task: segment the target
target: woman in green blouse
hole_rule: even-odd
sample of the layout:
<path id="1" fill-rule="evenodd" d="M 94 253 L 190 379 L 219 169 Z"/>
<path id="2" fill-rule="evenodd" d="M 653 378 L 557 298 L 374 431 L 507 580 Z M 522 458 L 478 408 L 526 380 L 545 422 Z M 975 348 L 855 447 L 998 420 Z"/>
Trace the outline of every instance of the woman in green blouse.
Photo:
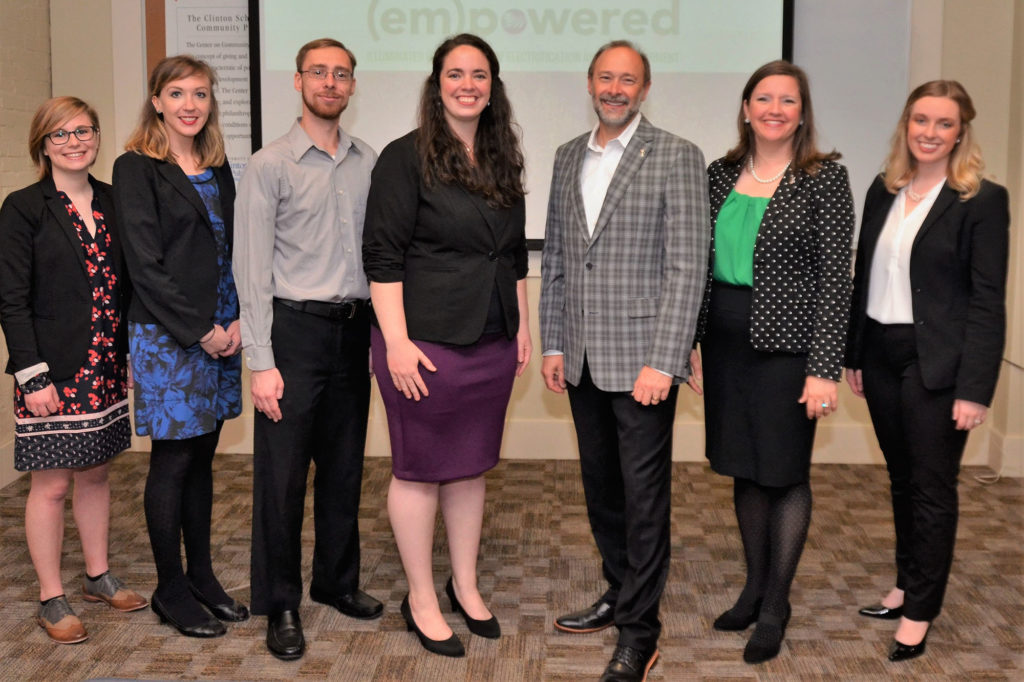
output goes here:
<path id="1" fill-rule="evenodd" d="M 715 619 L 715 630 L 742 630 L 757 623 L 743 654 L 748 664 L 768 660 L 779 653 L 790 614 L 789 591 L 806 538 L 811 510 L 809 471 L 816 421 L 836 411 L 850 301 L 850 247 L 854 225 L 853 203 L 845 168 L 835 162 L 840 154 L 817 151 L 807 77 L 800 68 L 779 60 L 757 69 L 744 88 L 738 121 L 739 143 L 708 168 L 713 235 L 708 281 L 698 334 L 704 366 L 706 453 L 715 472 L 734 477 L 734 501 L 747 567 L 747 580 L 734 606 Z M 691 359 L 697 379 L 702 378 L 696 350 Z"/>

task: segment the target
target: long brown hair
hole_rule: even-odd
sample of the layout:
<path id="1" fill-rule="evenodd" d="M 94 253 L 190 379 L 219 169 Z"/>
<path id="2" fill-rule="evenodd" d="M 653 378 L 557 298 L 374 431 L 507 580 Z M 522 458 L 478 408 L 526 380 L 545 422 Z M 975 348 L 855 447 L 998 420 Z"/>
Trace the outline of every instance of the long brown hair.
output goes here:
<path id="1" fill-rule="evenodd" d="M 793 146 L 794 157 L 791 168 L 795 170 L 802 170 L 812 175 L 816 174 L 823 161 L 832 161 L 841 158 L 841 154 L 834 150 L 830 152 L 822 152 L 817 148 L 813 109 L 808 80 L 805 72 L 799 67 L 785 60 L 775 60 L 760 67 L 750 76 L 742 92 L 742 103 L 748 103 L 752 92 L 761 81 L 770 76 L 780 75 L 794 78 L 798 85 L 801 104 L 802 122 L 794 133 Z M 740 164 L 755 152 L 756 140 L 747 121 L 741 104 L 737 118 L 739 137 L 738 144 L 725 154 L 725 161 L 731 164 Z"/>
<path id="2" fill-rule="evenodd" d="M 483 39 L 471 34 L 460 34 L 445 40 L 434 53 L 431 73 L 424 84 L 418 112 L 419 126 L 416 141 L 424 181 L 429 186 L 436 182 L 461 184 L 469 190 L 483 195 L 493 207 L 509 207 L 525 195 L 523 181 L 524 159 L 512 114 L 511 106 L 499 75 L 500 66 L 494 51 Z M 469 162 L 463 146 L 446 121 L 440 93 L 440 80 L 444 59 L 454 48 L 465 45 L 479 49 L 488 61 L 491 73 L 490 103 L 481 113 L 474 141 L 475 166 Z"/>
<path id="3" fill-rule="evenodd" d="M 219 124 L 219 110 L 214 87 L 217 82 L 215 71 L 205 62 L 186 54 L 163 58 L 154 68 L 148 82 L 148 94 L 137 125 L 126 144 L 124 149 L 171 163 L 177 163 L 173 157 L 165 124 L 161 115 L 157 113 L 151 99 L 159 96 L 168 83 L 195 75 L 204 77 L 210 82 L 210 112 L 206 123 L 193 140 L 193 147 L 200 167 L 205 168 L 221 166 L 226 160 L 223 137 Z"/>
<path id="4" fill-rule="evenodd" d="M 962 84 L 954 80 L 933 80 L 920 85 L 910 93 L 892 138 L 883 178 L 886 188 L 893 193 L 909 183 L 916 173 L 917 161 L 910 152 L 907 141 L 907 132 L 913 105 L 922 97 L 944 97 L 952 100 L 959 106 L 960 128 L 959 140 L 948 159 L 947 181 L 950 187 L 959 192 L 961 200 L 966 200 L 976 195 L 980 188 L 984 164 L 980 148 L 976 142 L 970 122 L 977 116 L 972 101 Z"/>
<path id="5" fill-rule="evenodd" d="M 51 174 L 52 170 L 50 158 L 44 153 L 46 136 L 53 131 L 61 124 L 83 113 L 87 115 L 96 129 L 96 135 L 99 136 L 99 122 L 97 113 L 91 106 L 79 98 L 71 96 L 62 96 L 49 99 L 42 103 L 35 113 L 30 124 L 28 148 L 31 157 L 38 170 L 38 179 L 42 180 Z"/>

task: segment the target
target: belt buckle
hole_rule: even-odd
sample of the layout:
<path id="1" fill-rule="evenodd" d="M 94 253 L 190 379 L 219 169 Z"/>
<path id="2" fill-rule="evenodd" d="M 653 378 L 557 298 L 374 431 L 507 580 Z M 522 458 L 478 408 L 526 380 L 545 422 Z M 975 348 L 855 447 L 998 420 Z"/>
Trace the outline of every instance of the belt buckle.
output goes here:
<path id="1" fill-rule="evenodd" d="M 347 314 L 343 315 L 344 319 L 348 319 L 350 320 L 354 318 L 356 314 L 357 310 L 357 301 L 350 301 L 346 302 L 342 304 L 348 307 Z"/>

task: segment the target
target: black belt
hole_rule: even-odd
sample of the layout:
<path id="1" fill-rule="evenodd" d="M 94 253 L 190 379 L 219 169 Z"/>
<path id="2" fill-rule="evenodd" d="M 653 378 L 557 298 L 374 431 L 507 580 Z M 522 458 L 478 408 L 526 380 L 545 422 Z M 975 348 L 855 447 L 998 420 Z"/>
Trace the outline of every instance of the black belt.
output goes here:
<path id="1" fill-rule="evenodd" d="M 357 299 L 339 302 L 327 302 L 310 300 L 298 301 L 274 297 L 274 301 L 286 307 L 302 312 L 330 319 L 353 319 L 366 305 L 366 301 Z"/>

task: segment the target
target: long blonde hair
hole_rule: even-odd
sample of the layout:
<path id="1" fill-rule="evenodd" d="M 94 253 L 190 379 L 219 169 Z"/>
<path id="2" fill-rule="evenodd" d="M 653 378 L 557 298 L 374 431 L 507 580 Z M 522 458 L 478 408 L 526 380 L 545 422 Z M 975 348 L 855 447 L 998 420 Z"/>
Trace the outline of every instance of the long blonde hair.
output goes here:
<path id="1" fill-rule="evenodd" d="M 200 167 L 205 168 L 221 166 L 226 160 L 223 137 L 219 123 L 219 109 L 213 87 L 217 81 L 215 71 L 205 62 L 186 54 L 163 58 L 154 68 L 149 78 L 147 99 L 142 109 L 139 122 L 125 145 L 125 149 L 171 163 L 176 163 L 171 150 L 165 123 L 152 104 L 152 97 L 158 97 L 168 83 L 195 75 L 205 77 L 210 83 L 210 113 L 205 126 L 198 132 L 193 140 L 193 147 Z"/>
<path id="2" fill-rule="evenodd" d="M 912 181 L 917 169 L 917 162 L 909 150 L 907 139 L 908 124 L 913 106 L 917 101 L 925 97 L 944 97 L 952 100 L 959 106 L 960 120 L 960 135 L 948 160 L 947 183 L 960 194 L 961 200 L 965 201 L 978 193 L 983 175 L 984 162 L 970 122 L 977 116 L 972 101 L 962 84 L 954 80 L 933 80 L 920 85 L 910 93 L 891 141 L 891 147 L 882 176 L 886 187 L 893 194 Z"/>

